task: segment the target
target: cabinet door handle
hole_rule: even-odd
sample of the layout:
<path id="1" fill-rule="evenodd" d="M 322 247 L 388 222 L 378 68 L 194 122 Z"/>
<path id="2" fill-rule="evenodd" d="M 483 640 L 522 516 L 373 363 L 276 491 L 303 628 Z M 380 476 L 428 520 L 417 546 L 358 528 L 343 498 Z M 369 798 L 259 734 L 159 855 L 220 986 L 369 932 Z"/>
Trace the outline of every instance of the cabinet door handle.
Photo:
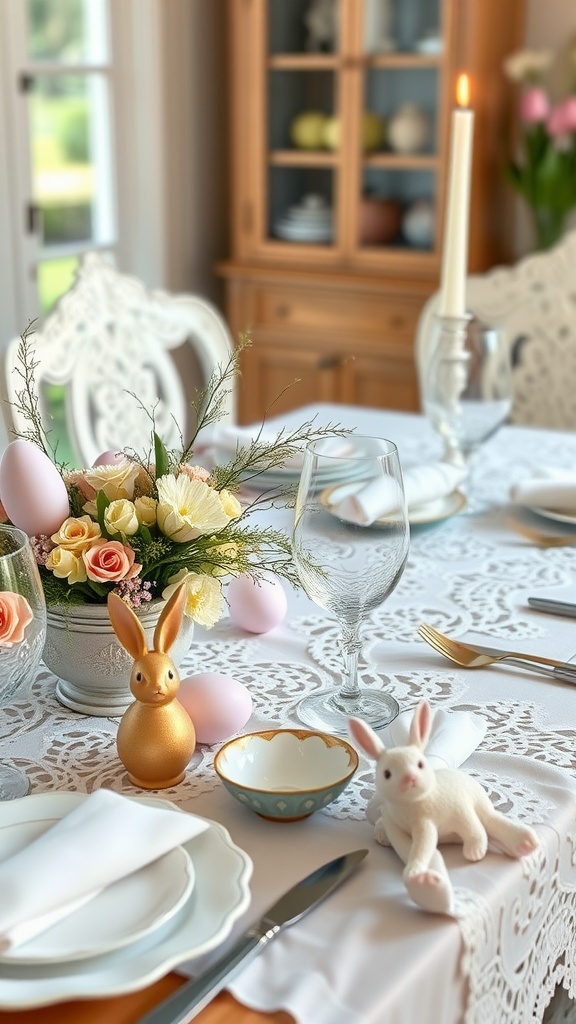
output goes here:
<path id="1" fill-rule="evenodd" d="M 287 304 L 282 304 L 277 306 L 275 312 L 278 319 L 287 319 L 289 316 L 291 311 L 291 307 Z"/>

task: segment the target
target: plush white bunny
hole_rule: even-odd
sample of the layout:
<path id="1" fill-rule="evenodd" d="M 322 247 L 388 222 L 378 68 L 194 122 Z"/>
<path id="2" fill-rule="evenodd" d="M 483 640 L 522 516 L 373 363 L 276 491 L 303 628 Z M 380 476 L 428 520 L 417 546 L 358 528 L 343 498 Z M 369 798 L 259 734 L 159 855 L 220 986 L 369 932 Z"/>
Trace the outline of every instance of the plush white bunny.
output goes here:
<path id="1" fill-rule="evenodd" d="M 478 782 L 463 772 L 456 770 L 431 768 L 423 753 L 430 733 L 431 717 L 429 704 L 423 700 L 417 706 L 411 723 L 408 745 L 387 749 L 373 730 L 360 719 L 350 719 L 350 731 L 353 738 L 365 753 L 376 762 L 376 794 L 371 804 L 379 803 L 379 811 L 375 816 L 375 838 L 380 844 L 392 846 L 405 864 L 403 878 L 410 896 L 417 905 L 431 912 L 451 914 L 453 907 L 453 892 L 444 860 L 436 845 L 440 842 L 462 841 L 464 856 L 471 861 L 481 860 L 486 854 L 489 840 L 510 856 L 519 858 L 533 852 L 538 845 L 538 838 L 531 828 L 508 819 L 494 808 L 486 792 Z"/>

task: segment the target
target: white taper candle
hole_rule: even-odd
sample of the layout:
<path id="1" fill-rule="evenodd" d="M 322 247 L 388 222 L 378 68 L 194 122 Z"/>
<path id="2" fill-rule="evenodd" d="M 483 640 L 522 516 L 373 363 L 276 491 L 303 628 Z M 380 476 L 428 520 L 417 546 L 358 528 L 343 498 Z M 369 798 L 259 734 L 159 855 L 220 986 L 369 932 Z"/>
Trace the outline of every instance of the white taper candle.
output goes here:
<path id="1" fill-rule="evenodd" d="M 449 317 L 464 317 L 466 310 L 466 281 L 468 257 L 468 233 L 474 116 L 473 111 L 467 108 L 468 96 L 468 77 L 462 74 L 458 81 L 457 95 L 460 106 L 453 111 L 451 125 L 451 146 L 447 197 L 439 308 L 439 315 Z"/>

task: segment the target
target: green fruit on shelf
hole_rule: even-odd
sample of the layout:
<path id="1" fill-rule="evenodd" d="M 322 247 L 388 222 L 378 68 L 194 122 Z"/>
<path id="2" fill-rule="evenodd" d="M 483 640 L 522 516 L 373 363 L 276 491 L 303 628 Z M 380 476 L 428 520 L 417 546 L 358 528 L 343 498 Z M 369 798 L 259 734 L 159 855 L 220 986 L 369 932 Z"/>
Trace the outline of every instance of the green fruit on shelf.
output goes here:
<path id="1" fill-rule="evenodd" d="M 325 122 L 322 135 L 322 142 L 325 147 L 331 150 L 338 150 L 340 145 L 340 122 L 338 117 L 328 117 Z"/>
<path id="2" fill-rule="evenodd" d="M 385 124 L 379 116 L 366 110 L 362 116 L 361 130 L 362 148 L 365 152 L 379 149 L 383 144 L 385 136 Z M 325 147 L 332 150 L 338 150 L 341 144 L 340 121 L 338 117 L 328 117 L 325 122 L 322 135 L 322 142 Z"/>
<path id="3" fill-rule="evenodd" d="M 361 131 L 362 139 L 362 147 L 365 152 L 377 150 L 382 147 L 385 137 L 385 126 L 384 122 L 380 116 L 370 111 L 364 111 L 362 115 Z"/>
<path id="4" fill-rule="evenodd" d="M 298 115 L 292 120 L 290 128 L 290 134 L 291 140 L 296 148 L 310 150 L 321 149 L 323 145 L 323 132 L 325 124 L 327 120 L 327 115 L 321 112 L 315 111 L 305 111 Z"/>

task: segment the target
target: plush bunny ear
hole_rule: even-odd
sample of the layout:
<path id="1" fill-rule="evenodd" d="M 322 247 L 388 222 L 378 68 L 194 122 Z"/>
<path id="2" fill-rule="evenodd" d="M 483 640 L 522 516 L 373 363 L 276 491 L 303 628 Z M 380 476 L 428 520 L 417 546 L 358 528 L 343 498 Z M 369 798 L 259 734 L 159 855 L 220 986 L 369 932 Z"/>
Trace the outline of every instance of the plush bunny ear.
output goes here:
<path id="1" fill-rule="evenodd" d="M 383 744 L 374 731 L 363 721 L 357 718 L 349 718 L 349 730 L 352 737 L 360 747 L 371 759 L 376 760 L 385 749 Z"/>
<path id="2" fill-rule="evenodd" d="M 115 632 L 121 644 L 135 660 L 143 657 L 147 652 L 146 637 L 142 626 L 138 618 L 129 605 L 116 594 L 109 593 L 107 601 L 108 614 Z"/>
<path id="3" fill-rule="evenodd" d="M 423 749 L 425 748 L 429 737 L 432 723 L 430 706 L 426 700 L 421 700 L 417 706 L 410 726 L 409 737 L 409 742 Z"/>
<path id="4" fill-rule="evenodd" d="M 154 650 L 159 653 L 167 653 L 174 643 L 178 635 L 182 621 L 186 596 L 186 589 L 183 582 L 169 599 L 159 618 L 154 634 Z"/>

